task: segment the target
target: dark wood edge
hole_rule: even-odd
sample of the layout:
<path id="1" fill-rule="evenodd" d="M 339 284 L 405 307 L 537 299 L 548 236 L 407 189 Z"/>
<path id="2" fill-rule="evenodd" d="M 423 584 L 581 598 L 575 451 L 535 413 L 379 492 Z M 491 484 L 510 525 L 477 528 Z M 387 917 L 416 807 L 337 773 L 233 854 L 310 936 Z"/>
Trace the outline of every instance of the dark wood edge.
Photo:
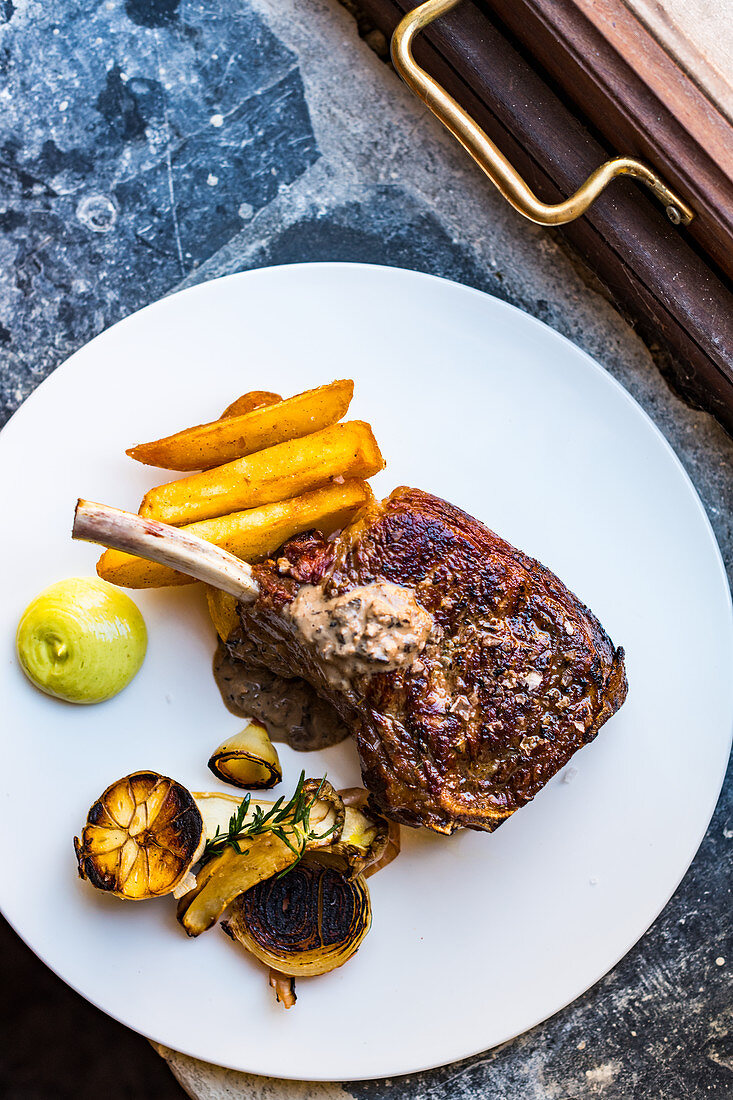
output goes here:
<path id="1" fill-rule="evenodd" d="M 478 0 L 482 10 L 499 17 L 584 116 L 590 119 L 616 153 L 627 153 L 646 160 L 691 203 L 697 215 L 688 231 L 729 277 L 733 277 L 733 126 L 654 39 L 648 30 L 620 0 Z"/>
<path id="2" fill-rule="evenodd" d="M 676 388 L 687 400 L 713 413 L 733 434 L 733 296 L 669 222 L 653 201 L 632 183 L 615 183 L 587 216 L 559 230 L 608 290 L 615 302 L 649 342 L 662 344 L 672 355 L 671 371 Z M 471 4 L 466 4 L 422 37 L 415 51 L 420 63 L 437 78 L 476 119 L 544 200 L 555 201 L 569 192 L 608 154 L 512 47 L 493 22 Z M 360 0 L 360 6 L 388 38 L 402 14 L 413 5 L 397 0 Z"/>

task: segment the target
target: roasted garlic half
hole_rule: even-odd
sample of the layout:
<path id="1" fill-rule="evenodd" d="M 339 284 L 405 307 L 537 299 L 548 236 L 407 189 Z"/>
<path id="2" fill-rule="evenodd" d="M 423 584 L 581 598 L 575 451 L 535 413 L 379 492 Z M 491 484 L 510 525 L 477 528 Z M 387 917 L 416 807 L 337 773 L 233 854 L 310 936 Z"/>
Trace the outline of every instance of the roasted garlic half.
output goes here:
<path id="1" fill-rule="evenodd" d="M 201 857 L 206 839 L 203 818 L 191 793 L 174 780 L 151 771 L 141 771 L 123 778 L 109 786 L 91 808 L 80 837 L 74 839 L 80 877 L 89 881 L 93 886 L 125 899 L 139 901 L 172 893 L 183 883 L 192 866 Z"/>

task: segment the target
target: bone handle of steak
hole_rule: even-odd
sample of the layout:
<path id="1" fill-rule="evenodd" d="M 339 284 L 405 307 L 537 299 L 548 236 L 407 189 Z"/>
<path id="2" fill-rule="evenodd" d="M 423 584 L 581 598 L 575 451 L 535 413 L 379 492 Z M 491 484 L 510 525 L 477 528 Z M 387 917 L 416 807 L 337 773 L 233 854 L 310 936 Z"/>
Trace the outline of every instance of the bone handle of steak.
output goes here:
<path id="1" fill-rule="evenodd" d="M 170 567 L 213 586 L 245 602 L 253 602 L 259 594 L 259 588 L 249 565 L 226 551 L 198 537 L 169 525 L 118 509 L 80 499 L 77 503 L 72 534 L 72 538 L 101 544 Z"/>

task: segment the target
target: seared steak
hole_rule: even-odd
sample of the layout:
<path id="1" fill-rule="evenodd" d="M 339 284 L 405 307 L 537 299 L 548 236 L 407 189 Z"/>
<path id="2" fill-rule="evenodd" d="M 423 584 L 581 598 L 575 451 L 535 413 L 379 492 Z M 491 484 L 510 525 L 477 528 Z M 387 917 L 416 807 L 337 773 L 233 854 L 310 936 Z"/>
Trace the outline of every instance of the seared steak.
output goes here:
<path id="1" fill-rule="evenodd" d="M 623 703 L 627 689 L 622 648 L 616 650 L 596 618 L 551 572 L 454 506 L 416 489 L 400 488 L 373 507 L 333 542 L 314 533 L 289 540 L 276 558 L 254 568 L 262 592 L 254 604 L 239 607 L 245 641 L 237 645 L 237 656 L 285 677 L 303 677 L 335 708 L 355 737 L 365 784 L 376 807 L 396 821 L 449 834 L 459 826 L 490 831 L 530 800 Z M 353 676 L 350 685 L 334 685 L 316 652 L 299 637 L 285 611 L 303 585 L 325 583 L 329 594 L 343 593 L 378 580 L 414 588 L 419 603 L 433 616 L 435 628 L 418 659 L 406 669 Z"/>

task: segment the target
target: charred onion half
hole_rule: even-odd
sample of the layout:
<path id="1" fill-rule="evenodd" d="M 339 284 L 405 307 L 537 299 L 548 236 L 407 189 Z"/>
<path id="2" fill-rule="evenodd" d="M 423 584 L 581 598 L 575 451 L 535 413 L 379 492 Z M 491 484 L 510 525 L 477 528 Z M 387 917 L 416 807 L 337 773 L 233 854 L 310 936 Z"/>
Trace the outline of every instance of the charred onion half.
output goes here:
<path id="1" fill-rule="evenodd" d="M 372 915 L 369 891 L 361 875 L 349 880 L 334 868 L 326 866 L 317 859 L 308 856 L 284 878 L 276 877 L 260 883 L 238 898 L 233 905 L 230 918 L 222 924 L 223 930 L 267 966 L 290 978 L 319 975 L 340 967 L 354 955 L 370 928 Z"/>

